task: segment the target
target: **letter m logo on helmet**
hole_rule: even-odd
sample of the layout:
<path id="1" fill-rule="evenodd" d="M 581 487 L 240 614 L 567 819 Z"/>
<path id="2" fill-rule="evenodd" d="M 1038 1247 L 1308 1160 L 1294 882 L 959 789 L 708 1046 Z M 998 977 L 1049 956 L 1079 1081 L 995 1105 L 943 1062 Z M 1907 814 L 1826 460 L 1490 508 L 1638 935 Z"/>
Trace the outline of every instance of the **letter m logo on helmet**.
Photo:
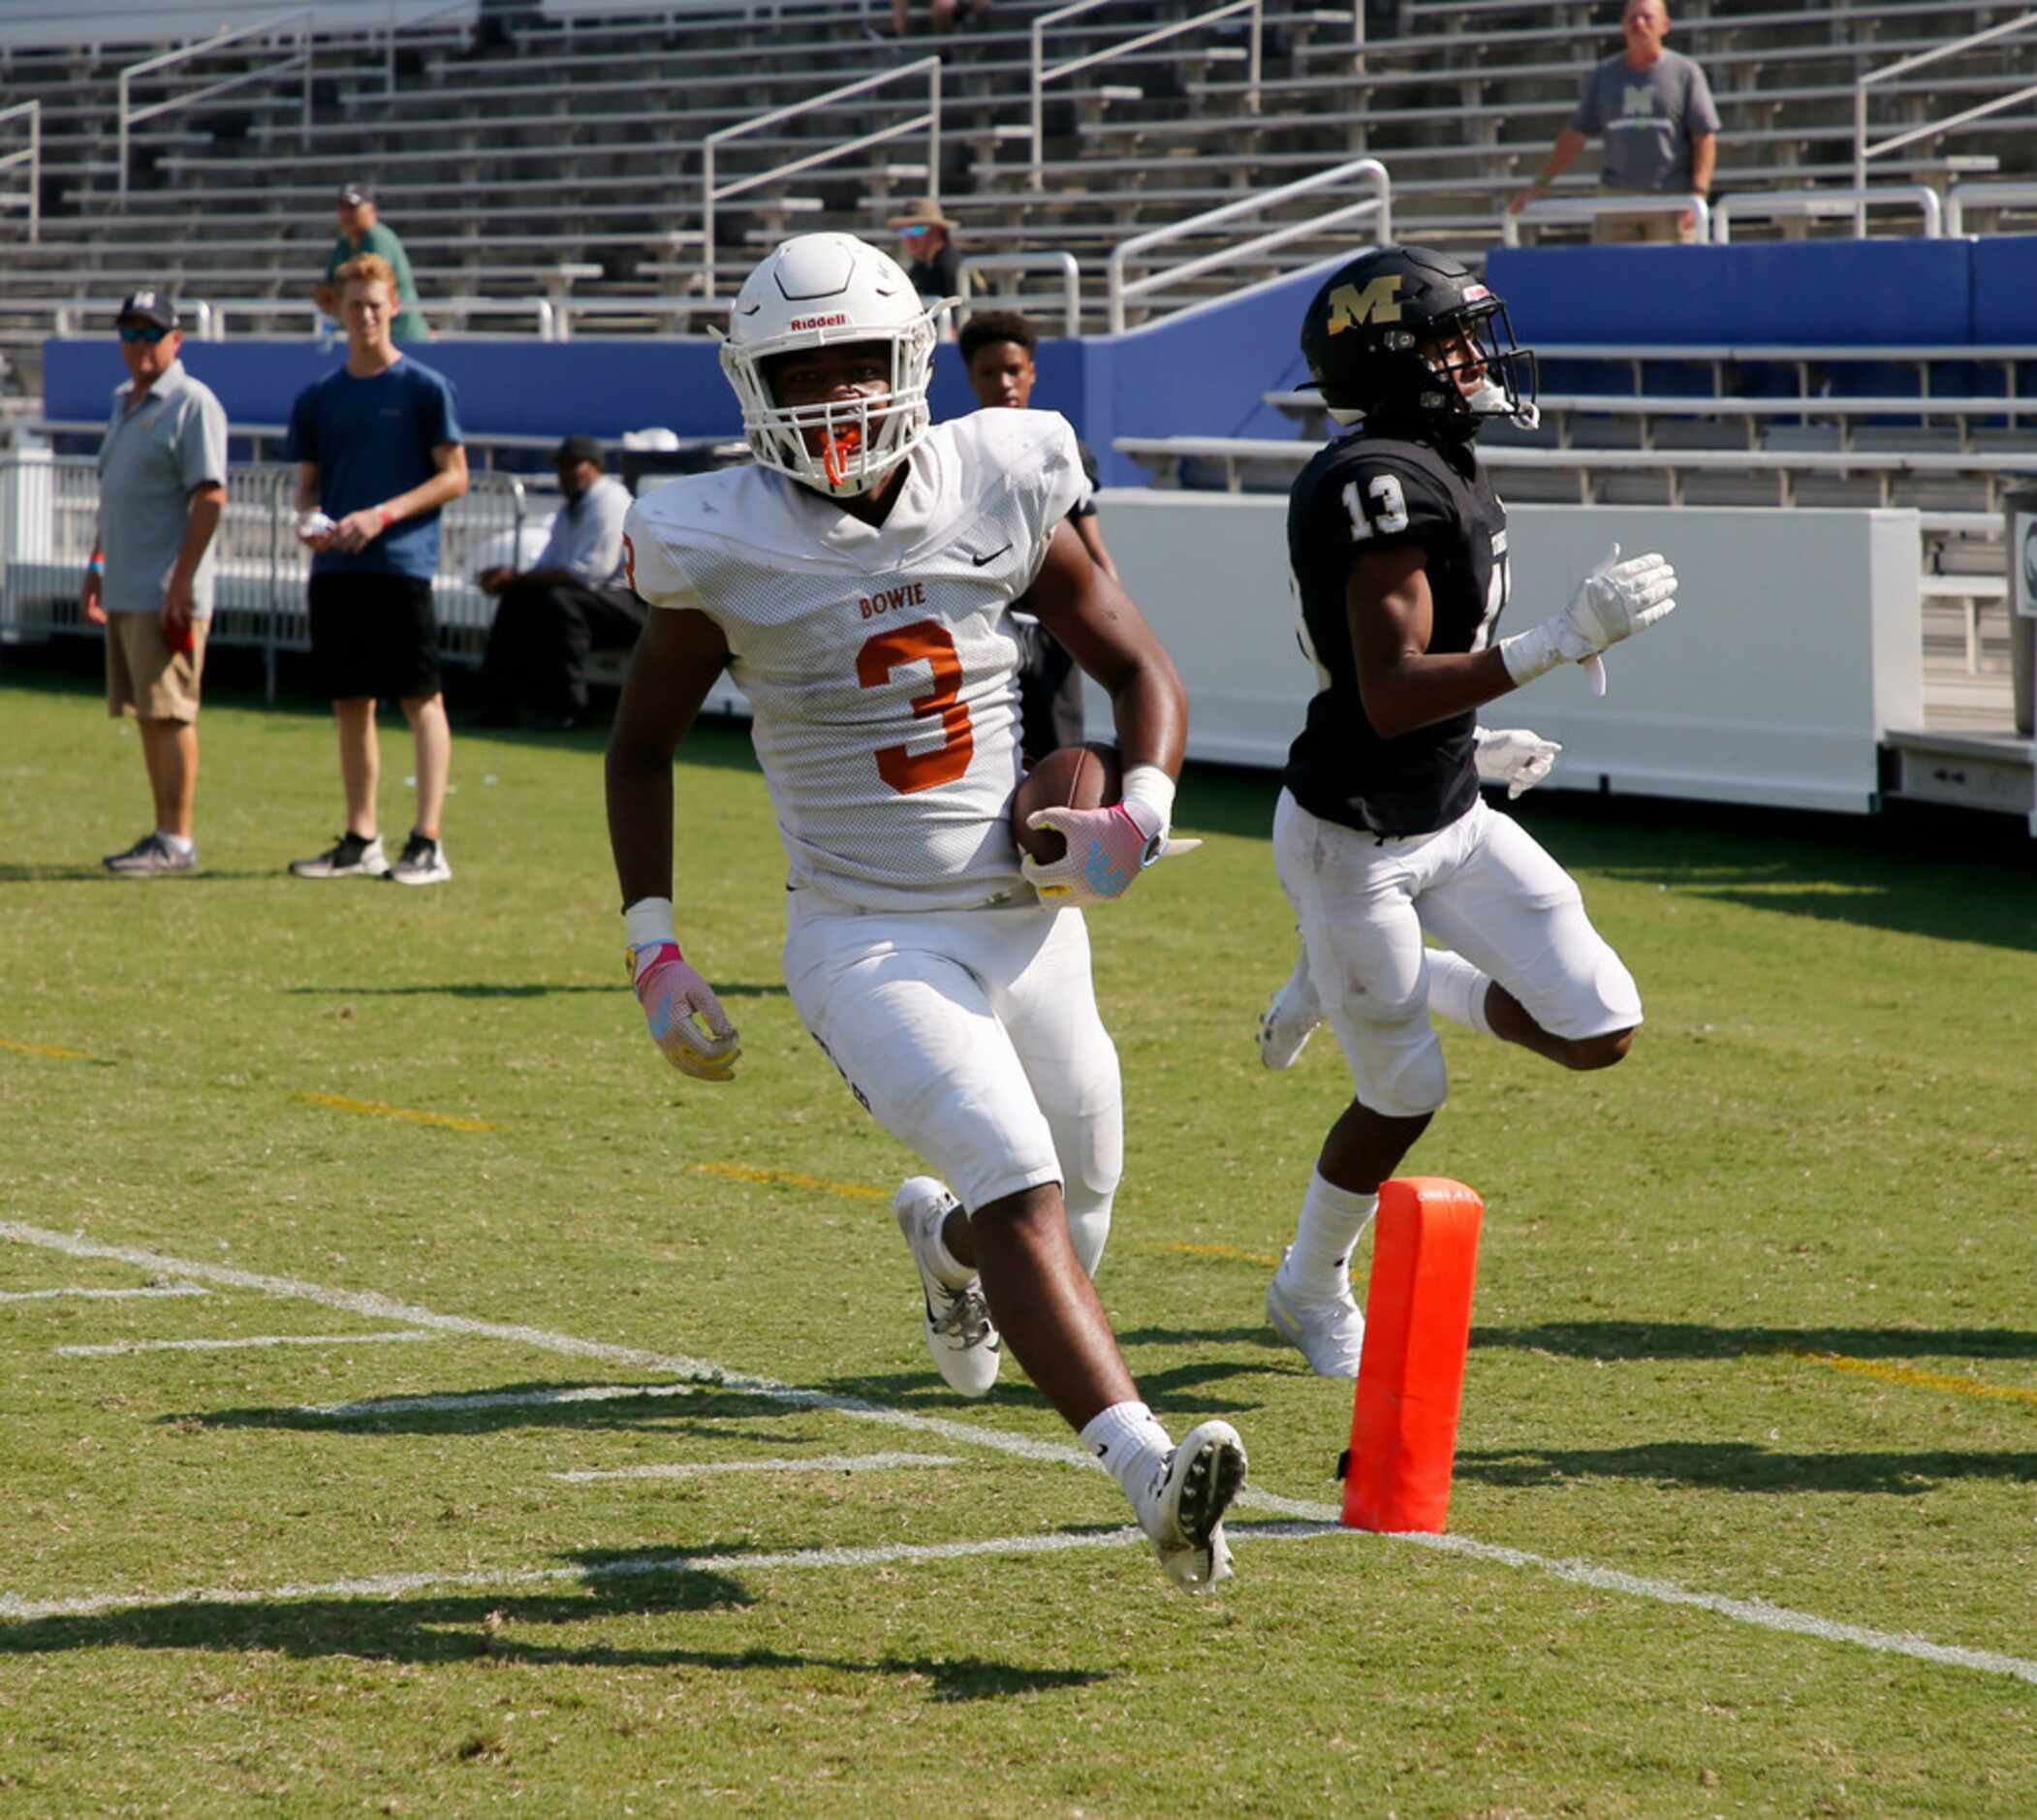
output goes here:
<path id="1" fill-rule="evenodd" d="M 1404 313 L 1398 299 L 1405 274 L 1395 272 L 1374 277 L 1362 288 L 1346 282 L 1330 290 L 1328 300 L 1327 333 L 1333 336 L 1351 328 L 1370 323 L 1387 324 L 1398 322 Z"/>

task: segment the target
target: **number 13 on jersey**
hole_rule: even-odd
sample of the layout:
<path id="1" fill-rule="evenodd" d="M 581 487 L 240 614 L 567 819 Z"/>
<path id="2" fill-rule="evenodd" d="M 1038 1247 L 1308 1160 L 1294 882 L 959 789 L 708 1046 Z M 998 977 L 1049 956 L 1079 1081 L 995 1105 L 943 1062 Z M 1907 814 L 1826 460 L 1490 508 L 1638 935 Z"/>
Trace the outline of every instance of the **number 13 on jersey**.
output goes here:
<path id="1" fill-rule="evenodd" d="M 1407 530 L 1410 520 L 1400 481 L 1392 473 L 1379 473 L 1363 483 L 1355 480 L 1344 487 L 1341 498 L 1351 520 L 1353 542 L 1363 542 L 1377 536 L 1392 536 Z"/>

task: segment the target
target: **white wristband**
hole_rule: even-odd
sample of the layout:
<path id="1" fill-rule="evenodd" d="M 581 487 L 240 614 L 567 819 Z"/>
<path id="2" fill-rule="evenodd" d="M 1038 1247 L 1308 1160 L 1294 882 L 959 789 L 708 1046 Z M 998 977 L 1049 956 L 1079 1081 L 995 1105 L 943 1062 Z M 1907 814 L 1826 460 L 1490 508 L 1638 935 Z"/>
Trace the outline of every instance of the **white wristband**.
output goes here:
<path id="1" fill-rule="evenodd" d="M 1545 622 L 1513 637 L 1500 640 L 1498 648 L 1510 675 L 1517 685 L 1523 685 L 1557 666 L 1563 659 L 1551 624 Z"/>
<path id="2" fill-rule="evenodd" d="M 628 943 L 632 949 L 647 944 L 676 941 L 673 901 L 668 897 L 642 897 L 630 904 L 623 913 Z"/>
<path id="3" fill-rule="evenodd" d="M 1158 817 L 1162 834 L 1170 831 L 1172 812 L 1176 793 L 1176 781 L 1156 764 L 1139 764 L 1125 769 L 1121 782 L 1121 801 L 1142 803 Z"/>

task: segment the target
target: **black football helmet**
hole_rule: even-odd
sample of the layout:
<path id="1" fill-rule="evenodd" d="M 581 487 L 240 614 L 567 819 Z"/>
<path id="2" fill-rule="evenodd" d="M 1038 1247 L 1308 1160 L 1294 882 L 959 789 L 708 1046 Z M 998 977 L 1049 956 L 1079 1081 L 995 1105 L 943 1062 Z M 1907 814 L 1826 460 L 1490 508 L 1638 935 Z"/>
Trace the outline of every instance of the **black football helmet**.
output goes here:
<path id="1" fill-rule="evenodd" d="M 1429 435 L 1467 440 L 1490 418 L 1505 418 L 1531 427 L 1536 421 L 1534 355 L 1517 344 L 1504 302 L 1449 255 L 1418 247 L 1390 245 L 1367 250 L 1337 269 L 1322 285 L 1307 310 L 1301 332 L 1301 350 L 1330 409 L 1346 423 L 1358 417 L 1415 427 Z M 1462 352 L 1452 360 L 1446 346 L 1460 335 L 1475 355 L 1485 382 L 1467 395 L 1458 380 L 1474 363 Z"/>

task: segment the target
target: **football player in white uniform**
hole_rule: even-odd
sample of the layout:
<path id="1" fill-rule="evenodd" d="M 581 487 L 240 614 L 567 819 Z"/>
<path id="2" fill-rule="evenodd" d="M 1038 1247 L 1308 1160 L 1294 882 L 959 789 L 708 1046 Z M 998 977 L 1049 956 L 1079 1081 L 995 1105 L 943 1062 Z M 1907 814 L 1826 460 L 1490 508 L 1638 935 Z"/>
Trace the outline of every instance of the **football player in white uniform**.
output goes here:
<path id="1" fill-rule="evenodd" d="M 1610 559 L 1587 577 L 1563 613 L 1507 639 L 1496 635 L 1508 592 L 1506 513 L 1476 463 L 1472 439 L 1490 417 L 1532 418 L 1532 358 L 1515 346 L 1502 302 L 1454 259 L 1419 248 L 1387 246 L 1362 254 L 1328 277 L 1303 319 L 1301 348 L 1333 416 L 1361 426 L 1325 447 L 1295 481 L 1288 518 L 1290 555 L 1321 686 L 1290 754 L 1274 824 L 1275 867 L 1301 927 L 1305 959 L 1262 1020 L 1261 1054 L 1270 1067 L 1287 1066 L 1312 1027 L 1316 991 L 1353 1074 L 1355 1096 L 1325 1138 L 1290 1246 L 1266 1294 L 1269 1322 L 1325 1376 L 1357 1376 L 1364 1326 L 1348 1282 L 1349 1258 L 1391 1177 L 1443 1102 L 1448 1083 L 1431 1009 L 1577 1070 L 1609 1067 L 1624 1057 L 1643 1012 L 1632 975 L 1588 921 L 1577 884 L 1519 824 L 1482 800 L 1480 780 L 1507 782 L 1514 796 L 1546 774 L 1558 747 L 1524 730 L 1481 730 L 1475 711 L 1562 663 L 1583 663 L 1603 689 L 1601 652 L 1671 612 L 1677 578 L 1661 555 Z"/>
<path id="2" fill-rule="evenodd" d="M 625 522 L 632 583 L 649 607 L 607 754 L 609 814 L 636 989 L 658 1046 L 688 1076 L 729 1081 L 738 1056 L 736 1034 L 708 983 L 679 953 L 673 918 L 673 754 L 725 665 L 750 699 L 754 739 L 790 865 L 784 970 L 795 1008 L 862 1104 L 938 1173 L 906 1181 L 893 1207 L 918 1270 L 926 1341 L 948 1384 L 971 1396 L 989 1391 L 1003 1343 L 1125 1490 L 1171 1580 L 1201 1592 L 1231 1572 L 1221 1521 L 1247 1469 L 1242 1444 L 1228 1423 L 1204 1423 L 1176 1446 L 1138 1395 L 1092 1284 L 1121 1164 L 1117 1057 L 1095 1008 L 1082 906 L 1114 899 L 1164 854 L 1187 715 L 1180 679 L 1143 617 L 1065 522 L 1083 483 L 1072 429 L 1055 413 L 990 410 L 931 427 L 926 399 L 938 320 L 891 258 L 852 236 L 822 233 L 789 239 L 759 264 L 736 298 L 721 355 L 757 464 L 676 481 L 637 502 Z M 1042 811 L 1068 837 L 1067 857 L 1047 867 L 1018 854 L 1007 816 L 1018 776 L 1016 599 L 1030 591 L 1032 608 L 1111 697 L 1123 763 L 1123 802 L 1106 809 Z"/>

